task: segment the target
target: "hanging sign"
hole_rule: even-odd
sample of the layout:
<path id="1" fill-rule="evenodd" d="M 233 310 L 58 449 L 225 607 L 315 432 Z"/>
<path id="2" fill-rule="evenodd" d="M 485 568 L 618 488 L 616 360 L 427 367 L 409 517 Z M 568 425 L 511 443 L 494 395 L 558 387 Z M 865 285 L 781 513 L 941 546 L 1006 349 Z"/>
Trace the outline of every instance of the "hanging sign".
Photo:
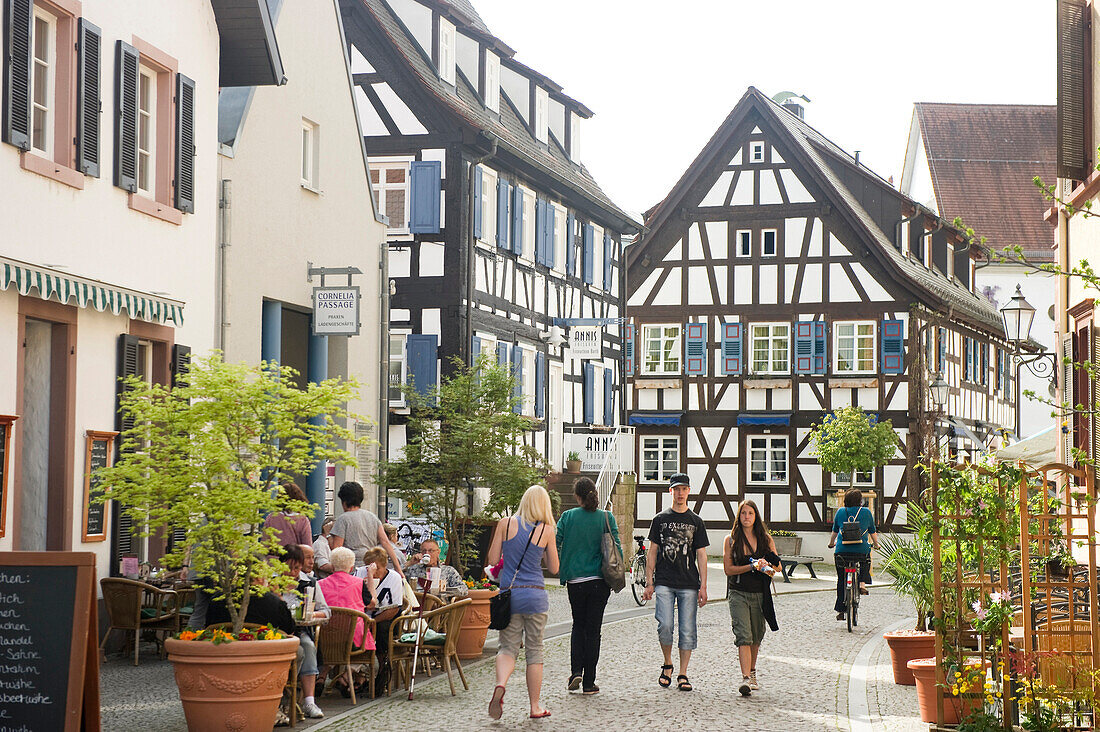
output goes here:
<path id="1" fill-rule="evenodd" d="M 359 309 L 360 303 L 359 286 L 343 286 L 341 287 L 313 287 L 313 325 L 312 330 L 314 335 L 359 335 Z"/>
<path id="2" fill-rule="evenodd" d="M 571 358 L 575 360 L 590 359 L 600 359 L 602 355 L 602 328 L 598 326 L 571 326 L 569 333 L 569 347 Z"/>

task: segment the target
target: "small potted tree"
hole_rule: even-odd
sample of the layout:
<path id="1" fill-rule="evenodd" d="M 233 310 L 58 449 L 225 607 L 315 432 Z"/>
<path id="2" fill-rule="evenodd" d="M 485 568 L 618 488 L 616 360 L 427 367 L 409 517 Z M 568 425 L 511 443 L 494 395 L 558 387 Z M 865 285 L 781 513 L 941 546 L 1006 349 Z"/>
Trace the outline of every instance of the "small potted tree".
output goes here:
<path id="1" fill-rule="evenodd" d="M 189 729 L 271 730 L 279 701 L 299 640 L 274 631 L 246 632 L 243 628 L 250 600 L 260 588 L 280 593 L 296 586 L 283 563 L 267 558 L 279 552 L 276 530 L 262 527 L 266 515 L 283 510 L 312 514 L 313 505 L 288 499 L 278 482 L 309 472 L 320 460 L 350 465 L 352 456 L 342 447 L 355 439 L 344 425 L 349 415 L 343 406 L 357 393 L 354 382 L 330 380 L 297 388 L 294 370 L 267 364 L 256 367 L 226 363 L 216 354 L 190 367 L 183 384 L 170 388 L 131 377 L 124 382 L 120 408 L 132 426 L 124 430 L 121 457 L 114 466 L 99 471 L 104 500 L 113 498 L 146 534 L 183 530 L 185 537 L 164 558 L 169 567 L 179 567 L 187 556 L 191 568 L 213 588 L 213 601 L 224 601 L 233 624 L 231 631 L 197 633 L 187 630 L 166 642 Z"/>
<path id="2" fill-rule="evenodd" d="M 814 444 L 811 453 L 825 471 L 833 473 L 845 473 L 849 475 L 849 487 L 854 489 L 857 473 L 872 471 L 885 464 L 896 456 L 899 444 L 898 435 L 888 421 L 878 421 L 875 415 L 869 415 L 859 406 L 848 406 L 826 415 L 821 423 L 811 426 L 811 437 Z"/>
<path id="3" fill-rule="evenodd" d="M 917 616 L 914 629 L 888 632 L 883 635 L 890 649 L 895 684 L 912 685 L 916 683 L 913 672 L 908 666 L 910 660 L 935 657 L 935 632 L 928 629 L 927 624 L 932 615 L 934 599 L 933 576 L 933 552 L 931 540 L 931 519 L 929 511 L 915 501 L 907 506 L 908 524 L 912 533 L 908 536 L 891 535 L 880 539 L 879 553 L 883 560 L 883 570 L 893 578 L 893 590 L 900 597 L 910 599 L 914 604 Z"/>

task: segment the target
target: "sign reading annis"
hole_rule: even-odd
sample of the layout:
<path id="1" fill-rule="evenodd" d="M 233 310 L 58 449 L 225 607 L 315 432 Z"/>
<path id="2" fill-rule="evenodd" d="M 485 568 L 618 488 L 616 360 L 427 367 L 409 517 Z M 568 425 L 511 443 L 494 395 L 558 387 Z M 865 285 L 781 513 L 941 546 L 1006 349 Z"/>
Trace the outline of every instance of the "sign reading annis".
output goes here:
<path id="1" fill-rule="evenodd" d="M 341 287 L 314 287 L 313 292 L 313 335 L 359 335 L 359 325 L 360 289 L 356 286 L 343 286 Z"/>
<path id="2" fill-rule="evenodd" d="M 602 327 L 594 325 L 585 325 L 583 326 L 571 326 L 569 332 L 569 347 L 570 357 L 575 360 L 588 359 L 600 359 L 602 355 Z"/>

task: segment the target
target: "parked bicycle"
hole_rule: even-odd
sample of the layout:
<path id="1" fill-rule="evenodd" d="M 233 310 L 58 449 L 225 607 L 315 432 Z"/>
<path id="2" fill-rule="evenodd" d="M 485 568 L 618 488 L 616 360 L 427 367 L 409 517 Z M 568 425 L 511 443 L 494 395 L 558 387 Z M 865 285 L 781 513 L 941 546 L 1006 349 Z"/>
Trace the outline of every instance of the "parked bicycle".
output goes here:
<path id="1" fill-rule="evenodd" d="M 637 544 L 636 554 L 631 564 L 629 581 L 635 601 L 640 606 L 646 605 L 647 601 L 644 597 L 644 592 L 646 585 L 646 548 L 644 542 L 645 537 L 637 535 L 633 537 Z"/>

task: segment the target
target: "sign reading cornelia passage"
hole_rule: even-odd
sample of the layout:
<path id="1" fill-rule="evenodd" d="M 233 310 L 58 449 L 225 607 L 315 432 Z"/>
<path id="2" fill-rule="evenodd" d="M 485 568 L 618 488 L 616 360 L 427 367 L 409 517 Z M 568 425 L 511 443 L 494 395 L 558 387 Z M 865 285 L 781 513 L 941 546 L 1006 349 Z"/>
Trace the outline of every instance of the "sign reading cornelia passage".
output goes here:
<path id="1" fill-rule="evenodd" d="M 569 333 L 569 345 L 570 357 L 575 360 L 586 359 L 598 359 L 602 357 L 602 328 L 598 326 L 571 326 Z"/>
<path id="2" fill-rule="evenodd" d="M 359 318 L 360 292 L 358 286 L 347 286 L 345 287 L 317 287 L 313 289 L 313 335 L 359 335 Z"/>

